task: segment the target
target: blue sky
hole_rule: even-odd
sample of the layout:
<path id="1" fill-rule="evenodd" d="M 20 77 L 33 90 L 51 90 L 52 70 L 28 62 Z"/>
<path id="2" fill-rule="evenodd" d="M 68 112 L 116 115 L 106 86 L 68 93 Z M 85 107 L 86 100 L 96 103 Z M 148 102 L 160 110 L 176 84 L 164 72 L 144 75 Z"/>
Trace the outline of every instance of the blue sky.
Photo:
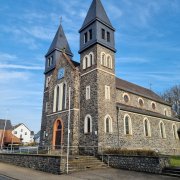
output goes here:
<path id="1" fill-rule="evenodd" d="M 20 122 L 25 123 L 28 127 L 36 132 L 40 129 L 42 106 L 43 89 L 44 77 L 43 73 L 44 69 L 44 57 L 57 30 L 62 15 L 63 21 L 63 26 L 70 45 L 71 49 L 74 54 L 74 60 L 79 61 L 79 36 L 78 31 L 82 24 L 92 0 L 71 0 L 67 1 L 59 0 L 0 0 L 0 118 L 8 117 L 14 125 Z M 116 30 L 116 74 L 121 78 L 148 88 L 151 86 L 155 92 L 162 92 L 172 86 L 180 83 L 180 0 L 101 0 L 112 23 Z M 6 109 L 8 109 L 8 114 L 6 115 Z"/>

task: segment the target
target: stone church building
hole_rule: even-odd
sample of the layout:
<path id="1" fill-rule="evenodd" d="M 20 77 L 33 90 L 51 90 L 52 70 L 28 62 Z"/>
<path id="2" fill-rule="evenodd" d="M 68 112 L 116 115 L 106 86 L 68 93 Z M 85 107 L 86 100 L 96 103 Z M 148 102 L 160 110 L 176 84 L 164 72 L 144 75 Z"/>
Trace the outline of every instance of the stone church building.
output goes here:
<path id="1" fill-rule="evenodd" d="M 115 30 L 110 21 L 102 5 L 100 0 L 93 0 L 86 17 L 80 30 L 80 47 L 79 51 L 80 57 L 80 63 L 73 60 L 73 56 L 63 29 L 62 25 L 60 25 L 47 53 L 45 56 L 45 78 L 41 132 L 40 146 L 50 146 L 54 149 L 59 149 L 67 146 L 68 132 L 68 119 L 70 127 L 69 135 L 70 145 L 77 150 L 81 147 L 91 148 L 92 146 L 97 148 L 99 152 L 103 149 L 111 147 L 117 147 L 131 149 L 149 149 L 159 151 L 160 153 L 169 154 L 180 153 L 180 144 L 179 137 L 180 121 L 173 117 L 171 106 L 152 91 L 140 86 L 118 78 L 115 74 L 115 53 L 116 53 L 114 36 Z"/>

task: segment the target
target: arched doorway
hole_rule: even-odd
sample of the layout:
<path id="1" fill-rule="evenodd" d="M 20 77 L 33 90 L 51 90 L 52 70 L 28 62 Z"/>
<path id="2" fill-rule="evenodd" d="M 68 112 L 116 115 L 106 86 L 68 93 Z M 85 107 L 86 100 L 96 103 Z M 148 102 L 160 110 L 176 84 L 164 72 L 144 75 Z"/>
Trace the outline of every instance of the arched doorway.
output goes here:
<path id="1" fill-rule="evenodd" d="M 54 124 L 53 131 L 53 149 L 61 149 L 63 137 L 63 124 L 61 120 L 59 119 L 57 119 Z"/>

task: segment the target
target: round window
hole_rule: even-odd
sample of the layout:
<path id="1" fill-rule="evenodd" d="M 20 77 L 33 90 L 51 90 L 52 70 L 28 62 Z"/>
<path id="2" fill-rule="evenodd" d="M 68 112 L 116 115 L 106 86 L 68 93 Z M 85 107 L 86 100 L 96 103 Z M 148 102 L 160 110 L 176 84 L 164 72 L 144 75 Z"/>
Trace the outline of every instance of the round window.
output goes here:
<path id="1" fill-rule="evenodd" d="M 142 106 L 144 105 L 144 103 L 142 99 L 139 99 L 139 105 Z"/>
<path id="2" fill-rule="evenodd" d="M 152 109 L 155 109 L 156 107 L 155 103 L 152 103 Z"/>
<path id="3" fill-rule="evenodd" d="M 129 98 L 128 95 L 124 95 L 124 100 L 126 103 L 129 102 Z"/>

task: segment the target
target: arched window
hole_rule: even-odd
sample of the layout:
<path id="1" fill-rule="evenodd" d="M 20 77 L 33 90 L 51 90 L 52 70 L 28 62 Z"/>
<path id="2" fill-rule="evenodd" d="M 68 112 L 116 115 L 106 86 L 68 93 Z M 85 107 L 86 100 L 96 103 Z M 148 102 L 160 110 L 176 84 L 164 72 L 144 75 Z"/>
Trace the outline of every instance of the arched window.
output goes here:
<path id="1" fill-rule="evenodd" d="M 94 65 L 94 54 L 92 52 L 89 54 L 90 62 L 90 66 Z"/>
<path id="2" fill-rule="evenodd" d="M 59 89 L 60 91 L 59 85 L 56 85 L 54 89 L 54 95 L 53 108 L 53 112 L 55 112 L 59 110 Z"/>
<path id="3" fill-rule="evenodd" d="M 112 120 L 110 116 L 108 115 L 106 115 L 104 119 L 104 127 L 105 133 L 112 133 Z"/>
<path id="4" fill-rule="evenodd" d="M 83 69 L 86 69 L 87 68 L 89 63 L 88 60 L 88 56 L 85 56 L 83 60 Z"/>
<path id="5" fill-rule="evenodd" d="M 51 80 L 51 76 L 48 76 L 46 79 L 46 88 L 48 88 L 50 80 Z"/>
<path id="6" fill-rule="evenodd" d="M 65 83 L 63 83 L 63 90 L 62 103 L 62 108 L 63 110 L 66 109 L 66 91 L 67 87 Z"/>
<path id="7" fill-rule="evenodd" d="M 106 55 L 103 51 L 101 54 L 101 65 L 105 66 L 106 56 Z"/>
<path id="8" fill-rule="evenodd" d="M 92 132 L 92 117 L 90 115 L 86 115 L 84 122 L 84 133 L 87 134 Z"/>
<path id="9" fill-rule="evenodd" d="M 124 118 L 124 133 L 127 135 L 132 135 L 132 126 L 131 119 L 129 115 L 125 115 Z"/>
<path id="10" fill-rule="evenodd" d="M 148 119 L 144 119 L 144 133 L 146 137 L 150 137 L 151 136 L 151 132 L 149 120 Z"/>
<path id="11" fill-rule="evenodd" d="M 164 109 L 164 115 L 167 116 L 168 116 L 167 109 Z"/>
<path id="12" fill-rule="evenodd" d="M 59 86 L 57 86 L 57 90 L 56 101 L 56 111 L 60 110 L 59 109 Z"/>
<path id="13" fill-rule="evenodd" d="M 164 123 L 161 121 L 159 125 L 160 128 L 160 132 L 161 138 L 166 138 L 165 127 Z"/>
<path id="14" fill-rule="evenodd" d="M 177 128 L 178 127 L 174 124 L 172 125 L 173 135 L 174 139 L 178 139 Z"/>
<path id="15" fill-rule="evenodd" d="M 107 67 L 112 69 L 112 59 L 110 55 L 108 55 L 107 58 Z"/>

